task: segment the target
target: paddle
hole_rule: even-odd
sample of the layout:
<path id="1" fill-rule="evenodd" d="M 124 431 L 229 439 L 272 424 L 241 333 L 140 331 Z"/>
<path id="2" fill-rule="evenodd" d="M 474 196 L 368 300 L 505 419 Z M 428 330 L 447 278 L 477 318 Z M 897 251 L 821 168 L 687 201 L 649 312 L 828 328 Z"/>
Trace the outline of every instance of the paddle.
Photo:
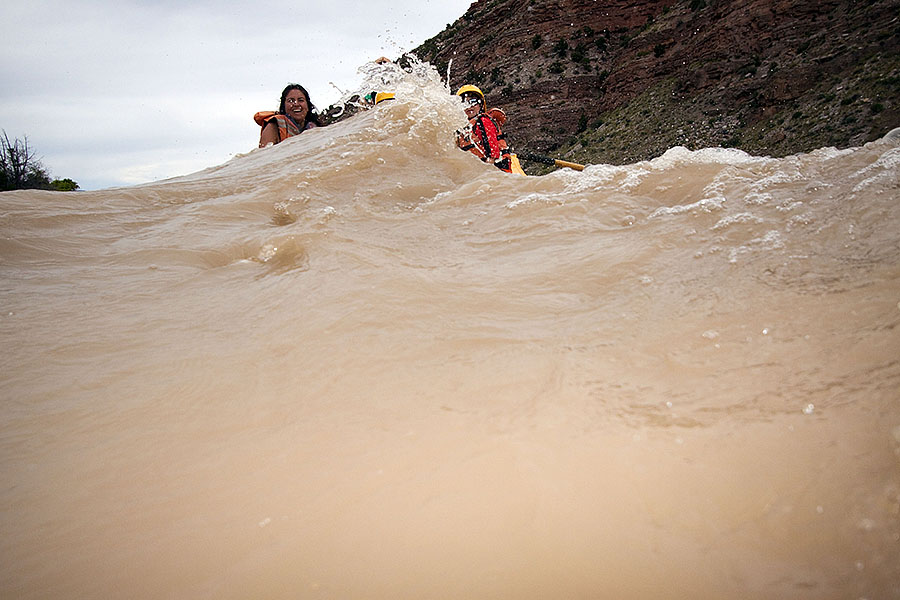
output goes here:
<path id="1" fill-rule="evenodd" d="M 546 156 L 536 154 L 529 152 L 521 152 L 517 155 L 525 160 L 529 160 L 549 165 L 570 168 L 574 170 L 581 171 L 585 168 L 585 165 L 561 160 Z"/>

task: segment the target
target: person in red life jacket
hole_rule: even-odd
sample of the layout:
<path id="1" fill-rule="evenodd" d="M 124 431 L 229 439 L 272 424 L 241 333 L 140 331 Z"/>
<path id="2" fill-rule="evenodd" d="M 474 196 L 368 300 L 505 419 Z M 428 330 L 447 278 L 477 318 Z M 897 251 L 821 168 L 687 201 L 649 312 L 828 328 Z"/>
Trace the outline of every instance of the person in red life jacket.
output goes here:
<path id="1" fill-rule="evenodd" d="M 505 115 L 500 109 L 492 109 L 487 111 L 483 92 L 477 87 L 473 85 L 464 85 L 456 92 L 463 102 L 465 113 L 469 120 L 469 124 L 464 131 L 458 133 L 457 143 L 460 149 L 470 151 L 483 161 L 492 163 L 500 169 L 507 172 L 511 172 L 511 163 L 510 152 L 501 128 L 502 124 L 505 120 Z"/>
<path id="2" fill-rule="evenodd" d="M 271 144 L 276 144 L 291 136 L 298 135 L 306 130 L 320 125 L 319 117 L 310 100 L 308 92 L 300 84 L 290 84 L 282 91 L 279 112 L 264 111 L 256 113 L 253 118 L 262 128 L 260 136 L 259 147 L 261 148 Z"/>

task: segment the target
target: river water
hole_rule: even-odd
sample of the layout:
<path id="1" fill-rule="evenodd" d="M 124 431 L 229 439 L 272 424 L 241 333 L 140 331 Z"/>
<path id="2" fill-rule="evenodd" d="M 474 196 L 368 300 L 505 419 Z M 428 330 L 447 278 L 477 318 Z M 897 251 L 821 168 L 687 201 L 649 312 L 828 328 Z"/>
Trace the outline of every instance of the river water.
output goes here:
<path id="1" fill-rule="evenodd" d="M 653 161 L 526 177 L 503 174 L 453 147 L 453 133 L 466 119 L 439 80 L 411 76 L 398 84 L 398 99 L 348 119 L 185 177 L 135 187 L 72 193 L 25 191 L 0 194 L 0 598 L 234 598 L 498 599 L 595 598 L 900 598 L 900 142 L 894 135 L 852 150 L 824 149 L 776 160 L 734 150 L 673 148 Z"/>

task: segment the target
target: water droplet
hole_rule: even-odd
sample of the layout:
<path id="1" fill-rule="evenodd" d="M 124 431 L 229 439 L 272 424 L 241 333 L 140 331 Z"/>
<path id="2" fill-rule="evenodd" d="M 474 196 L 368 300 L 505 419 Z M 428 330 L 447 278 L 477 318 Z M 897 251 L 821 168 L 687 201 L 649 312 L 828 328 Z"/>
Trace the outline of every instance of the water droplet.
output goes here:
<path id="1" fill-rule="evenodd" d="M 810 403 L 805 406 L 803 410 L 804 414 L 810 415 L 814 413 L 815 408 L 814 404 Z"/>
<path id="2" fill-rule="evenodd" d="M 702 334 L 703 337 L 707 339 L 711 340 L 715 339 L 719 337 L 719 333 L 717 331 L 713 330 L 708 330 Z"/>
<path id="3" fill-rule="evenodd" d="M 768 328 L 764 328 L 762 331 L 763 336 L 764 335 L 768 335 L 769 334 L 769 330 Z"/>

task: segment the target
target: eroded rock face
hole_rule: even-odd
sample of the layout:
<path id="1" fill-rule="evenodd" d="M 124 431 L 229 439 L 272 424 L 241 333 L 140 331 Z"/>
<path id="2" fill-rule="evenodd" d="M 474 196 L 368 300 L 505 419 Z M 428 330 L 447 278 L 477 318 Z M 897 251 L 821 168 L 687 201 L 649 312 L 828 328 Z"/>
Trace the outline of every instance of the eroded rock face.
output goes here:
<path id="1" fill-rule="evenodd" d="M 561 151 L 571 158 L 616 163 L 652 158 L 677 144 L 691 148 L 729 144 L 757 154 L 783 155 L 830 145 L 841 147 L 857 145 L 880 137 L 900 123 L 900 0 L 843 1 L 769 0 L 481 0 L 472 4 L 464 16 L 413 52 L 445 72 L 449 65 L 451 86 L 473 83 L 485 90 L 489 104 L 503 106 L 510 118 L 506 129 L 515 146 Z"/>

